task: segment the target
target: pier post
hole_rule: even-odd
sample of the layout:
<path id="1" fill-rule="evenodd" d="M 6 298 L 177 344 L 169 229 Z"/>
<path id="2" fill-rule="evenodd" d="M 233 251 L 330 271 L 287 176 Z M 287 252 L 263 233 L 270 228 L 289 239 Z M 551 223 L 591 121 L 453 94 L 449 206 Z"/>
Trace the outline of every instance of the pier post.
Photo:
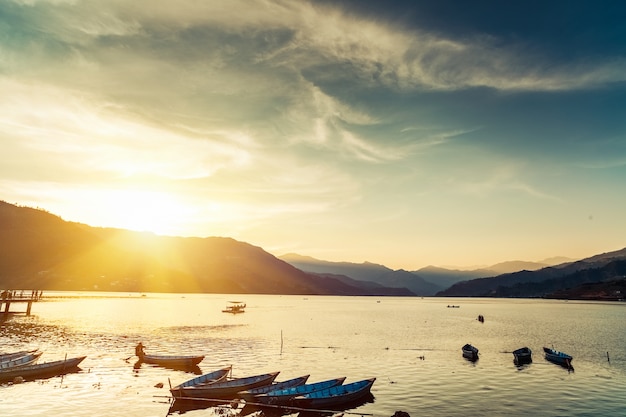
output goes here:
<path id="1" fill-rule="evenodd" d="M 31 312 L 32 302 L 33 304 L 32 298 L 29 302 L 28 300 L 26 315 L 29 316 L 30 316 Z"/>
<path id="2" fill-rule="evenodd" d="M 10 305 L 10 301 L 5 301 L 5 308 L 4 312 L 7 313 L 9 312 Z"/>

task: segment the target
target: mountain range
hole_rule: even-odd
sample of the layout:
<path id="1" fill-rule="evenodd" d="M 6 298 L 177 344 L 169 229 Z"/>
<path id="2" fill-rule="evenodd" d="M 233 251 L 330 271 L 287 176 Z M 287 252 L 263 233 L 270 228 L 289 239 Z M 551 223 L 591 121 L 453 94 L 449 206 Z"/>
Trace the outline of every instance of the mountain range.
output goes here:
<path id="1" fill-rule="evenodd" d="M 279 258 L 304 271 L 321 275 L 328 274 L 344 276 L 363 281 L 371 282 L 394 287 L 405 287 L 417 295 L 424 296 L 431 296 L 446 289 L 456 283 L 483 277 L 492 277 L 507 273 L 523 270 L 537 270 L 552 265 L 552 263 L 571 261 L 571 259 L 562 257 L 549 259 L 539 262 L 513 261 L 505 262 L 482 268 L 470 270 L 449 269 L 435 266 L 429 266 L 415 271 L 393 270 L 383 265 L 367 262 L 362 263 L 338 262 L 329 262 L 298 254 L 291 253 L 279 256 Z"/>
<path id="2" fill-rule="evenodd" d="M 374 263 L 329 262 L 298 254 L 288 254 L 277 257 L 258 247 L 226 237 L 171 237 L 111 228 L 102 228 L 66 221 L 44 210 L 14 205 L 0 200 L 0 288 L 19 289 L 161 292 L 175 292 L 337 295 L 415 296 L 550 297 L 556 294 L 589 297 L 571 287 L 583 286 L 595 294 L 603 293 L 607 297 L 620 298 L 619 280 L 624 277 L 621 261 L 626 261 L 626 249 L 575 261 L 565 258 L 553 258 L 538 262 L 512 261 L 467 271 L 430 266 L 414 271 L 396 270 Z M 592 289 L 589 283 L 619 282 L 603 292 L 597 284 Z"/>
<path id="3" fill-rule="evenodd" d="M 195 292 L 222 293 L 353 295 L 392 295 L 409 296 L 416 295 L 404 288 L 390 288 L 354 280 L 335 279 L 304 272 L 266 252 L 261 248 L 229 238 L 219 237 L 195 238 L 158 236 L 150 233 L 135 232 L 121 229 L 91 227 L 84 224 L 66 221 L 44 210 L 18 206 L 0 201 L 0 288 L 18 289 L 123 291 L 191 293 Z"/>

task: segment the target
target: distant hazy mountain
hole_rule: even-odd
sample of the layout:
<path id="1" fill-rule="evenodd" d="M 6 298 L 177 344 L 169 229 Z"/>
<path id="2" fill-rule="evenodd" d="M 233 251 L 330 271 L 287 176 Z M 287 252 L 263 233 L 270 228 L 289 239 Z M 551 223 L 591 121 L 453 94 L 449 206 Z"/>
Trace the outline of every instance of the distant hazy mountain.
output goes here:
<path id="1" fill-rule="evenodd" d="M 428 266 L 413 272 L 428 281 L 434 283 L 444 289 L 449 287 L 457 282 L 469 280 L 477 278 L 498 275 L 495 271 L 486 269 L 466 270 L 449 269 L 433 266 Z"/>
<path id="2" fill-rule="evenodd" d="M 504 262 L 480 269 L 470 270 L 449 269 L 433 266 L 429 266 L 415 271 L 393 270 L 383 265 L 367 262 L 362 263 L 338 262 L 333 262 L 321 260 L 308 256 L 292 253 L 279 256 L 279 258 L 300 269 L 307 272 L 322 274 L 332 274 L 343 275 L 357 280 L 375 282 L 388 287 L 405 287 L 417 295 L 430 296 L 451 286 L 458 282 L 472 280 L 478 278 L 492 277 L 507 273 L 525 270 L 537 270 L 554 264 L 551 262 L 570 261 L 572 259 L 561 257 L 548 259 L 541 262 L 514 261 Z"/>
<path id="3" fill-rule="evenodd" d="M 448 287 L 448 285 L 438 285 L 432 282 L 426 280 L 417 274 L 403 270 L 399 270 L 395 271 L 382 265 L 366 262 L 362 264 L 346 262 L 335 262 L 325 261 L 302 255 L 292 253 L 279 256 L 279 258 L 301 270 L 312 273 L 321 274 L 330 274 L 341 275 L 361 281 L 367 281 L 388 287 L 399 288 L 406 288 L 417 295 L 424 296 L 434 295 L 438 291 Z"/>
<path id="4" fill-rule="evenodd" d="M 279 259 L 259 248 L 233 239 L 216 237 L 202 238 L 167 237 L 118 229 L 98 228 L 66 221 L 43 210 L 16 206 L 0 201 L 0 289 L 87 290 L 117 291 L 288 294 L 383 295 L 397 291 L 354 281 L 350 282 L 306 273 Z M 403 295 L 412 295 L 406 290 Z"/>
<path id="5" fill-rule="evenodd" d="M 486 278 L 482 278 L 459 282 L 444 291 L 439 292 L 437 296 L 511 296 L 528 297 L 543 296 L 558 289 L 562 289 L 582 284 L 579 279 L 586 274 L 576 274 L 581 271 L 600 269 L 612 262 L 626 260 L 626 248 L 620 250 L 598 255 L 574 262 L 569 262 L 559 265 L 544 268 L 534 271 L 523 271 Z M 523 284 L 544 283 L 550 280 L 558 283 L 558 287 L 544 288 L 540 285 L 525 285 Z M 587 276 L 593 276 L 590 272 Z"/>

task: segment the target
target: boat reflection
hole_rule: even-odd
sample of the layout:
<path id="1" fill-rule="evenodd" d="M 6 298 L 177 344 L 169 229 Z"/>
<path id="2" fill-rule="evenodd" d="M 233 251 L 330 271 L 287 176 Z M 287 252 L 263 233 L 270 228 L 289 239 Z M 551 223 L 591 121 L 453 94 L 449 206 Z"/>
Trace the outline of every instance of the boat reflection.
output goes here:
<path id="1" fill-rule="evenodd" d="M 167 415 L 178 414 L 184 414 L 190 411 L 210 409 L 214 410 L 216 415 L 228 414 L 229 411 L 240 409 L 241 405 L 238 400 L 215 400 L 198 398 L 192 399 L 182 399 L 176 398 L 171 402 Z"/>

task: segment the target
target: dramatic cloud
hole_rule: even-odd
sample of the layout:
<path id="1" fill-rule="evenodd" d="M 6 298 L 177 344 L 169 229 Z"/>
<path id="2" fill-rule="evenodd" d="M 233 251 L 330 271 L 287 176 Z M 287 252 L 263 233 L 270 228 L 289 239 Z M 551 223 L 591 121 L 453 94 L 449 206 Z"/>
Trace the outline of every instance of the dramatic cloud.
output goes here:
<path id="1" fill-rule="evenodd" d="M 389 262 L 391 266 L 443 262 L 450 252 L 465 253 L 464 241 L 484 234 L 489 219 L 500 218 L 508 226 L 496 225 L 493 234 L 521 232 L 514 219 L 501 214 L 510 210 L 518 216 L 552 215 L 567 206 L 593 211 L 601 189 L 615 197 L 623 189 L 625 126 L 623 114 L 626 59 L 621 30 L 607 30 L 617 15 L 610 10 L 570 11 L 572 24 L 552 28 L 549 23 L 558 8 L 547 5 L 543 13 L 502 4 L 500 21 L 483 14 L 479 5 L 460 5 L 444 16 L 435 2 L 349 2 L 258 0 L 156 2 L 115 0 L 13 0 L 0 4 L 0 130 L 0 199 L 41 206 L 76 221 L 157 229 L 180 234 L 202 235 L 223 234 L 273 249 L 311 250 L 311 255 L 331 254 L 344 260 Z M 609 250 L 619 243 L 619 230 L 608 231 L 618 212 L 607 208 L 606 221 L 598 232 L 595 247 Z M 133 201 L 139 213 L 147 202 L 164 207 L 164 212 L 142 223 L 123 202 Z M 511 248 L 511 257 L 545 256 L 533 241 L 522 240 Z M 367 238 L 391 242 L 387 255 L 359 246 Z M 524 230 L 541 235 L 544 222 L 526 221 Z M 474 264 L 473 256 L 500 261 L 477 252 L 456 258 Z M 441 251 L 456 235 L 463 238 L 449 250 Z M 551 247 L 559 246 L 558 232 L 553 233 Z"/>

